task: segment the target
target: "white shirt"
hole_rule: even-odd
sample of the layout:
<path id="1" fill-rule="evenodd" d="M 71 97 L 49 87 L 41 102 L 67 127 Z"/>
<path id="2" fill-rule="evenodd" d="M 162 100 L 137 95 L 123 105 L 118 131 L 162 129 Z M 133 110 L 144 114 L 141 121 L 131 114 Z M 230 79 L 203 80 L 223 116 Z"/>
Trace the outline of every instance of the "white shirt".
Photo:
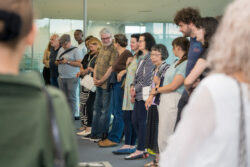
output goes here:
<path id="1" fill-rule="evenodd" d="M 79 46 L 78 44 L 78 48 L 81 52 L 83 57 L 84 59 L 84 57 L 87 52 L 86 45 L 85 47 L 85 42 L 82 42 Z"/>
<path id="2" fill-rule="evenodd" d="M 160 166 L 163 167 L 237 167 L 238 157 L 239 128 L 240 102 L 239 87 L 234 79 L 224 74 L 214 74 L 209 76 L 203 80 L 193 93 L 188 104 L 184 109 L 182 119 L 177 128 L 175 133 L 170 138 L 166 150 L 161 154 L 160 161 Z M 244 106 L 246 121 L 247 141 L 248 144 L 247 149 L 248 153 L 247 158 L 250 165 L 250 92 L 247 84 L 242 84 Z"/>

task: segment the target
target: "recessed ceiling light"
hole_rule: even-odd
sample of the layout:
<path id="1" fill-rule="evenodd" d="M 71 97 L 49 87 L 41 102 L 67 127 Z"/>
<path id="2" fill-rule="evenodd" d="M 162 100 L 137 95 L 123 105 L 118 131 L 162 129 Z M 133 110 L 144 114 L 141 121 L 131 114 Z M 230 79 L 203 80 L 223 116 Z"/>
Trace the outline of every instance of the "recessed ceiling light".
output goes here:
<path id="1" fill-rule="evenodd" d="M 105 23 L 109 25 L 111 23 L 109 22 Z"/>

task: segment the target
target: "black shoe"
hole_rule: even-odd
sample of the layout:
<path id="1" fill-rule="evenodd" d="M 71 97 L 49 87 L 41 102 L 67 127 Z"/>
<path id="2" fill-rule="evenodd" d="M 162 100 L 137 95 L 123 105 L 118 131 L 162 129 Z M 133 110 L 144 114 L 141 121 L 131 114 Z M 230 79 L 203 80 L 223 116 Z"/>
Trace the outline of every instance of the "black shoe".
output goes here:
<path id="1" fill-rule="evenodd" d="M 101 139 L 101 138 L 97 136 L 94 136 L 92 137 L 88 140 L 96 142 L 97 144 Z"/>
<path id="2" fill-rule="evenodd" d="M 80 120 L 80 117 L 74 117 L 75 120 Z"/>

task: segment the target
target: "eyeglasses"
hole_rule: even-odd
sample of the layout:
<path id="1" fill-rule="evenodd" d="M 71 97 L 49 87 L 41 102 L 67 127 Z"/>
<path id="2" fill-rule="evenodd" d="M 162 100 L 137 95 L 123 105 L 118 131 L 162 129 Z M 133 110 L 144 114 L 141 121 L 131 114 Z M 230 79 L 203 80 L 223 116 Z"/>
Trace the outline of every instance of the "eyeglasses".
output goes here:
<path id="1" fill-rule="evenodd" d="M 106 40 L 108 40 L 112 37 L 110 35 L 109 37 L 103 38 L 100 39 L 104 41 Z"/>
<path id="2" fill-rule="evenodd" d="M 151 54 L 151 56 L 161 56 L 161 54 Z"/>
<path id="3" fill-rule="evenodd" d="M 144 40 L 140 40 L 137 42 L 141 43 L 146 42 Z"/>

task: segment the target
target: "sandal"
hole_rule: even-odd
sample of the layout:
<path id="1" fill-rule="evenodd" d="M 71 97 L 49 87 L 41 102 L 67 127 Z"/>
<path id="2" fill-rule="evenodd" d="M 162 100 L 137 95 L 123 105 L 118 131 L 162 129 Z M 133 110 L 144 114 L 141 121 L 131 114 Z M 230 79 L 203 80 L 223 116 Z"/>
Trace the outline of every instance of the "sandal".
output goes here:
<path id="1" fill-rule="evenodd" d="M 154 160 L 144 165 L 144 167 L 158 167 L 158 163 L 156 159 L 154 159 Z"/>
<path id="2" fill-rule="evenodd" d="M 144 153 L 138 154 L 137 155 L 133 153 L 133 154 L 128 155 L 130 156 L 125 157 L 125 160 L 131 160 L 140 159 L 144 159 L 149 157 L 149 154 L 148 153 Z"/>
<path id="3" fill-rule="evenodd" d="M 152 161 L 143 165 L 145 166 L 143 167 L 152 167 L 150 166 L 154 165 L 154 161 Z"/>

